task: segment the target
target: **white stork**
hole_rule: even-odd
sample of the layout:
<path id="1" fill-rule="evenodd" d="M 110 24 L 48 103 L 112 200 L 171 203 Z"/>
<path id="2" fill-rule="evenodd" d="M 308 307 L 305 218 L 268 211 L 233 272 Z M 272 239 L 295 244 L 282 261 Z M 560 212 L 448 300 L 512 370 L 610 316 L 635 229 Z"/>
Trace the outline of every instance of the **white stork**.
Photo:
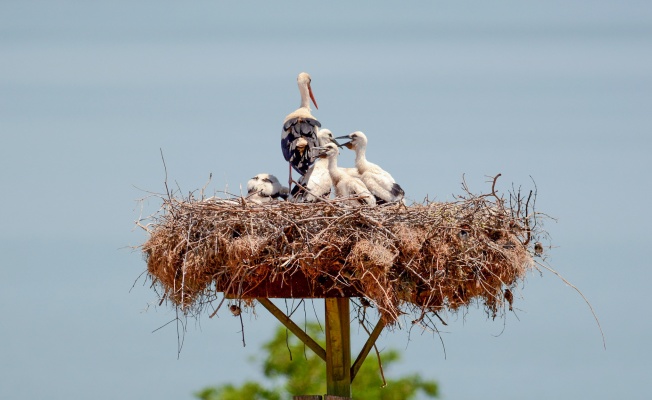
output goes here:
<path id="1" fill-rule="evenodd" d="M 343 145 L 337 142 L 336 138 L 334 138 L 332 132 L 328 129 L 320 129 L 318 133 L 318 141 L 320 147 L 324 146 L 329 143 L 334 143 L 340 149 Z M 344 172 L 351 176 L 355 178 L 360 178 L 360 174 L 358 172 L 357 168 L 353 167 L 354 168 L 346 168 L 338 167 L 340 171 Z M 322 159 L 318 157 L 318 159 L 315 163 Z M 326 169 L 329 164 L 325 163 Z M 307 177 L 307 174 L 304 176 Z"/>
<path id="2" fill-rule="evenodd" d="M 393 177 L 379 166 L 366 160 L 367 137 L 363 132 L 357 131 L 348 135 L 336 138 L 338 139 L 345 138 L 350 138 L 349 142 L 342 144 L 346 147 L 355 151 L 356 155 L 355 160 L 355 164 L 361 179 L 369 190 L 376 198 L 379 204 L 402 201 L 404 197 L 404 190 L 396 182 Z"/>
<path id="3" fill-rule="evenodd" d="M 347 201 L 347 204 L 357 206 L 364 205 L 375 206 L 376 202 L 375 198 L 365 185 L 362 180 L 353 177 L 343 171 L 337 165 L 338 147 L 333 143 L 329 143 L 322 147 L 319 147 L 319 158 L 328 158 L 328 170 L 334 186 L 336 197 L 362 197 L 359 199 L 354 199 Z"/>
<path id="4" fill-rule="evenodd" d="M 292 190 L 292 196 L 300 201 L 314 202 L 317 201 L 317 197 L 328 198 L 331 192 L 332 182 L 328 168 L 328 158 L 317 157 L 317 159 L 314 163 L 308 170 L 306 174 L 299 178 L 298 183 Z M 339 147 L 341 147 L 339 143 L 334 138 L 332 132 L 328 129 L 320 129 L 317 135 L 320 147 L 324 146 L 329 143 L 333 143 Z M 346 173 L 355 178 L 361 178 L 356 168 L 339 168 L 340 171 Z M 304 191 L 302 187 L 308 189 L 308 192 Z"/>
<path id="5" fill-rule="evenodd" d="M 310 99 L 318 110 L 318 107 L 311 89 L 311 78 L 308 73 L 302 72 L 297 76 L 297 81 L 301 98 L 301 106 L 296 110 L 284 118 L 283 129 L 281 140 L 281 145 L 284 157 L 289 162 L 290 166 L 304 176 L 315 160 L 315 156 L 312 153 L 311 149 L 319 146 L 317 136 L 318 130 L 321 125 L 311 114 Z M 290 185 L 292 181 L 290 168 Z"/>
<path id="6" fill-rule="evenodd" d="M 328 159 L 319 157 L 303 176 L 299 178 L 298 185 L 295 185 L 292 191 L 292 196 L 300 201 L 314 202 L 317 201 L 317 197 L 328 198 L 331 192 L 332 182 L 328 169 Z M 329 143 L 333 143 L 338 146 L 340 145 L 334 138 L 331 131 L 327 129 L 320 129 L 317 135 L 318 141 L 320 146 L 324 146 Z M 308 189 L 307 193 L 302 187 Z"/>
<path id="7" fill-rule="evenodd" d="M 280 198 L 287 199 L 288 193 L 288 188 L 282 186 L 279 181 L 274 175 L 264 173 L 260 173 L 250 179 L 247 184 L 247 189 L 248 193 L 247 200 L 259 204 L 267 203 Z"/>

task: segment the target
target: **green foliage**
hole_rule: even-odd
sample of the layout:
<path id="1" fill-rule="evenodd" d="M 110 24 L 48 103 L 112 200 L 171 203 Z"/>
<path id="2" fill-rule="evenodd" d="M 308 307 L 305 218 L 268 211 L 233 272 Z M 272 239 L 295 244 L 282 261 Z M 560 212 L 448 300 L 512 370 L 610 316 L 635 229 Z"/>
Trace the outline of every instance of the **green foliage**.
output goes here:
<path id="1" fill-rule="evenodd" d="M 230 384 L 219 386 L 221 387 L 212 387 L 206 388 L 195 394 L 196 397 L 203 400 L 281 400 L 281 393 L 277 390 L 270 390 L 266 389 L 256 382 L 247 381 L 241 387 L 236 387 Z"/>
<path id="2" fill-rule="evenodd" d="M 263 371 L 266 377 L 273 378 L 281 378 L 284 382 L 286 391 L 292 395 L 325 393 L 326 372 L 325 363 L 309 349 L 304 346 L 302 342 L 284 328 L 279 326 L 272 340 L 264 344 L 263 348 L 268 354 L 263 363 Z M 307 324 L 307 333 L 325 349 L 325 343 L 324 334 L 317 324 Z"/>
<path id="3" fill-rule="evenodd" d="M 428 397 L 433 398 L 438 397 L 438 384 L 434 381 L 428 381 L 423 379 L 417 374 L 413 374 L 401 377 L 397 379 L 387 379 L 387 387 L 382 387 L 383 382 L 379 370 L 377 359 L 372 353 L 365 361 L 352 384 L 352 390 L 355 400 L 384 400 L 413 399 L 420 390 Z M 389 350 L 380 354 L 384 370 L 392 364 L 400 360 L 400 353 L 395 350 Z"/>
<path id="4" fill-rule="evenodd" d="M 201 400 L 273 400 L 286 399 L 293 395 L 322 394 L 326 392 L 326 376 L 325 363 L 301 342 L 284 328 L 280 327 L 271 340 L 262 346 L 267 354 L 262 365 L 265 376 L 271 380 L 271 388 L 264 386 L 257 382 L 248 381 L 237 387 L 230 384 L 206 388 L 194 395 Z M 422 379 L 417 373 L 395 379 L 387 379 L 387 387 L 382 387 L 382 380 L 376 356 L 372 353 L 364 362 L 352 384 L 352 391 L 355 400 L 379 400 L 414 399 L 419 392 L 430 398 L 438 397 L 438 386 L 435 381 Z M 400 359 L 400 354 L 395 350 L 389 350 L 380 353 L 384 371 Z M 307 324 L 307 333 L 323 346 L 325 346 L 324 334 L 317 323 Z"/>

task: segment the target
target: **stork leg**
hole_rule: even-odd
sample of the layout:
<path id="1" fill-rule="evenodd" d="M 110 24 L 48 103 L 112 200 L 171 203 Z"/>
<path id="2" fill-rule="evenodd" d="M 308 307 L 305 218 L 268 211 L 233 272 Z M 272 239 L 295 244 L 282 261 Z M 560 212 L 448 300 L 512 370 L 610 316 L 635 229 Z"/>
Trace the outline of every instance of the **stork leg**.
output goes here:
<path id="1" fill-rule="evenodd" d="M 290 191 L 291 193 L 292 187 L 292 181 L 293 183 L 292 174 L 292 167 L 291 163 L 288 163 L 289 169 L 289 175 L 288 188 Z"/>

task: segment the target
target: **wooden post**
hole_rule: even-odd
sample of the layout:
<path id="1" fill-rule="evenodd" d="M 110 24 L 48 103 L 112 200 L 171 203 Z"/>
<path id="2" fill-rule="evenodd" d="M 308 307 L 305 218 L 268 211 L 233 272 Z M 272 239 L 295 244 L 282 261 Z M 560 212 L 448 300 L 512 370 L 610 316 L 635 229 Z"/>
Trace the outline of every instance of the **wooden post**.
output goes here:
<path id="1" fill-rule="evenodd" d="M 327 395 L 331 395 L 349 398 L 351 397 L 351 357 L 350 334 L 350 315 L 349 298 L 325 298 L 326 340 L 327 382 Z"/>
<path id="2" fill-rule="evenodd" d="M 279 309 L 267 298 L 258 298 L 257 301 L 262 305 L 274 316 L 304 343 L 308 347 L 318 356 L 326 362 L 326 351 L 305 332 L 298 326 L 286 315 Z"/>
<path id="3" fill-rule="evenodd" d="M 351 381 L 353 381 L 359 370 L 377 339 L 384 328 L 386 324 L 380 319 L 360 352 L 351 369 Z"/>

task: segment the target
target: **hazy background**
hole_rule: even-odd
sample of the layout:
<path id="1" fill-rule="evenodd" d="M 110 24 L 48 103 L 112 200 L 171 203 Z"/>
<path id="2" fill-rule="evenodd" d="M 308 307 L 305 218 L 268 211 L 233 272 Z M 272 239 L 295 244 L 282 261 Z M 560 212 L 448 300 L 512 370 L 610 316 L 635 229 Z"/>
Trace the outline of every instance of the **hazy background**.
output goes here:
<path id="1" fill-rule="evenodd" d="M 532 176 L 538 188 L 537 208 L 559 220 L 546 223 L 554 248 L 548 252 L 551 265 L 583 291 L 598 313 L 606 338 L 607 348 L 583 298 L 550 273 L 529 275 L 513 314 L 492 322 L 479 309 L 451 317 L 442 334 L 446 356 L 438 337 L 413 331 L 409 344 L 406 330 L 383 334 L 379 346 L 405 349 L 403 362 L 387 376 L 416 372 L 439 381 L 444 399 L 576 399 L 649 398 L 652 323 L 646 301 L 652 276 L 649 253 L 652 98 L 652 4 L 645 1 L 502 1 L 328 2 L 113 1 L 109 2 L 1 0 L 0 5 L 0 261 L 0 399 L 188 399 L 203 386 L 260 377 L 258 370 L 247 361 L 278 325 L 262 307 L 245 317 L 246 348 L 242 348 L 239 321 L 223 311 L 214 319 L 190 320 L 183 350 L 177 360 L 177 331 L 174 324 L 151 333 L 175 317 L 170 307 L 156 307 L 156 294 L 141 280 L 129 291 L 146 264 L 136 250 L 147 236 L 133 225 L 140 212 L 136 199 L 163 190 L 162 148 L 170 180 L 186 192 L 200 188 L 213 172 L 209 191 L 228 189 L 236 194 L 256 172 L 270 172 L 285 178 L 286 165 L 278 148 L 283 117 L 300 105 L 295 75 L 308 71 L 319 107 L 313 114 L 338 136 L 362 129 L 369 137 L 368 159 L 383 165 L 402 184 L 410 200 L 450 200 L 459 189 L 463 173 L 474 192 L 488 191 L 487 176 L 502 173 L 497 188 L 505 193 L 513 184 L 532 189 Z M 351 153 L 343 153 L 341 164 L 352 165 Z"/>

